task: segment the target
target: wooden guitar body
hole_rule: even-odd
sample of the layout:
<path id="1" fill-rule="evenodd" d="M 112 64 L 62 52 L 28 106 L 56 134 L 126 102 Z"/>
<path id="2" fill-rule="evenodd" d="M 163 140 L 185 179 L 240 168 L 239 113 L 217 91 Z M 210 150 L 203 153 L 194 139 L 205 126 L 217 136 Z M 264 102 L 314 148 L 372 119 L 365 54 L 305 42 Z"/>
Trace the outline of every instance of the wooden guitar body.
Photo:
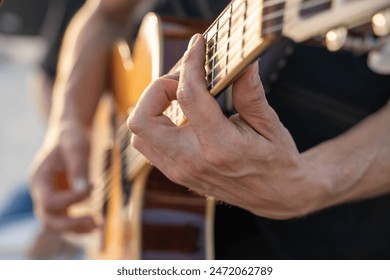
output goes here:
<path id="1" fill-rule="evenodd" d="M 205 24 L 198 24 L 198 29 L 191 28 L 192 21 L 184 27 L 180 22 L 169 20 L 165 23 L 156 15 L 151 13 L 146 16 L 141 26 L 132 53 L 126 41 L 117 42 L 112 55 L 111 78 L 112 95 L 103 98 L 99 107 L 95 124 L 91 163 L 91 177 L 96 187 L 91 199 L 100 206 L 103 225 L 101 229 L 89 236 L 88 257 L 103 259 L 204 259 L 213 257 L 213 239 L 214 207 L 213 199 L 207 200 L 170 181 L 144 159 L 140 161 L 141 155 L 130 146 L 130 133 L 125 126 L 127 115 L 149 83 L 168 71 L 184 53 L 190 36 L 196 32 L 204 30 Z"/>

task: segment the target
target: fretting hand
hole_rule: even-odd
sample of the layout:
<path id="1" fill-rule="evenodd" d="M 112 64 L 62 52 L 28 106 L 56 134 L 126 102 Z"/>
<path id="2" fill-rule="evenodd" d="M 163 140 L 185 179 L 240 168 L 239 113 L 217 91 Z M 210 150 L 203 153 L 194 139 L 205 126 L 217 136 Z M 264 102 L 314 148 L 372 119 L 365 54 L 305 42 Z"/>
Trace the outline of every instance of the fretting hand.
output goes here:
<path id="1" fill-rule="evenodd" d="M 300 216 L 313 211 L 319 207 L 324 189 L 325 182 L 321 182 L 316 170 L 298 152 L 294 142 L 286 128 L 282 125 L 273 109 L 267 103 L 259 76 L 257 63 L 252 64 L 233 85 L 233 101 L 238 113 L 230 118 L 225 117 L 216 101 L 209 93 L 205 79 L 204 63 L 205 43 L 202 36 L 193 37 L 193 43 L 184 56 L 179 77 L 172 75 L 163 77 L 152 83 L 145 91 L 128 120 L 128 126 L 133 134 L 132 144 L 172 181 L 188 187 L 199 194 L 213 196 L 217 199 L 246 209 L 258 215 L 279 219 Z M 177 99 L 189 122 L 177 128 L 163 113 L 171 100 Z"/>

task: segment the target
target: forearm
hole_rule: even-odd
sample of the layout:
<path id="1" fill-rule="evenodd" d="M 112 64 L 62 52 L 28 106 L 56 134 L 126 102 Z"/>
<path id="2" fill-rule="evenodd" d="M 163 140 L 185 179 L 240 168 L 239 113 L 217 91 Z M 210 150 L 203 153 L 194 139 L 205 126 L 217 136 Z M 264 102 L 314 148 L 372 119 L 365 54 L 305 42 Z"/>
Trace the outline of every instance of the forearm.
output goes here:
<path id="1" fill-rule="evenodd" d="M 120 11 L 119 16 L 115 18 L 115 9 L 110 5 L 104 4 L 110 1 L 88 1 L 86 5 L 78 12 L 71 22 L 65 35 L 59 60 L 58 71 L 53 91 L 53 102 L 52 113 L 50 119 L 51 123 L 58 123 L 58 121 L 73 121 L 88 127 L 91 125 L 96 108 L 101 94 L 104 90 L 106 85 L 106 78 L 109 54 L 115 40 L 122 35 L 126 27 L 125 12 L 129 15 L 133 5 L 120 5 L 120 2 L 136 2 L 132 1 L 119 0 L 116 7 L 116 11 Z"/>
<path id="2" fill-rule="evenodd" d="M 373 197 L 390 192 L 390 128 L 389 124 L 390 118 L 390 102 L 379 111 L 369 117 L 353 128 L 342 135 L 332 140 L 326 142 L 303 153 L 303 157 L 317 170 L 318 181 L 325 182 L 323 199 L 320 203 L 320 208 L 323 208 L 342 203 Z"/>

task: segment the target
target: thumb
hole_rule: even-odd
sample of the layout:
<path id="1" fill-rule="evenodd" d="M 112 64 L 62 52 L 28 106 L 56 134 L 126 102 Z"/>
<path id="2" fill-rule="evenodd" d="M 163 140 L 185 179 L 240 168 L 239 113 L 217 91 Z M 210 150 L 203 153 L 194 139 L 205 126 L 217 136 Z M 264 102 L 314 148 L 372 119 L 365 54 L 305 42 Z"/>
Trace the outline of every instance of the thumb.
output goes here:
<path id="1" fill-rule="evenodd" d="M 79 193 L 83 193 L 89 191 L 88 169 L 89 157 L 89 145 L 85 143 L 83 144 L 79 142 L 71 149 L 65 152 L 64 156 L 66 165 L 67 179 L 69 183 L 71 190 Z"/>
<path id="2" fill-rule="evenodd" d="M 258 61 L 250 65 L 241 76 L 233 85 L 233 101 L 240 118 L 250 126 L 257 132 L 269 140 L 273 139 L 277 131 L 282 126 L 277 115 L 274 110 L 270 107 L 266 99 L 265 94 L 258 72 Z"/>

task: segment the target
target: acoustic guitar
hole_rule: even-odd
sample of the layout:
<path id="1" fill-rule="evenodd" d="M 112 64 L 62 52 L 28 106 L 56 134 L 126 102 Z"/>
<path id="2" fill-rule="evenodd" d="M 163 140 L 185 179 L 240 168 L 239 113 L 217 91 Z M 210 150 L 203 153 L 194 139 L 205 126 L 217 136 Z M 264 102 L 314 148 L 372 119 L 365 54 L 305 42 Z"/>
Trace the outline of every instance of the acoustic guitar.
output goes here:
<path id="1" fill-rule="evenodd" d="M 94 183 L 94 190 L 89 201 L 72 209 L 76 213 L 87 211 L 102 221 L 103 227 L 90 235 L 73 238 L 86 244 L 88 257 L 103 259 L 210 259 L 214 257 L 213 232 L 215 199 L 197 196 L 184 187 L 172 183 L 148 162 L 130 143 L 131 136 L 125 125 L 129 110 L 134 107 L 143 91 L 149 83 L 162 75 L 179 67 L 178 61 L 186 49 L 188 40 L 192 34 L 206 30 L 203 34 L 206 40 L 205 66 L 207 83 L 211 94 L 215 96 L 230 85 L 249 64 L 282 38 L 289 38 L 296 42 L 303 42 L 314 37 L 324 40 L 329 49 L 337 50 L 348 42 L 347 30 L 369 22 L 373 19 L 377 51 L 382 47 L 389 30 L 389 0 L 233 0 L 209 27 L 203 22 L 164 18 L 152 13 L 146 15 L 142 23 L 136 40 L 132 48 L 124 41 L 118 42 L 113 49 L 111 71 L 111 93 L 103 96 L 96 115 L 91 158 L 91 179 Z M 186 118 L 177 102 L 173 102 L 165 113 L 179 126 Z M 373 47 L 358 43 L 360 50 L 367 51 Z"/>

